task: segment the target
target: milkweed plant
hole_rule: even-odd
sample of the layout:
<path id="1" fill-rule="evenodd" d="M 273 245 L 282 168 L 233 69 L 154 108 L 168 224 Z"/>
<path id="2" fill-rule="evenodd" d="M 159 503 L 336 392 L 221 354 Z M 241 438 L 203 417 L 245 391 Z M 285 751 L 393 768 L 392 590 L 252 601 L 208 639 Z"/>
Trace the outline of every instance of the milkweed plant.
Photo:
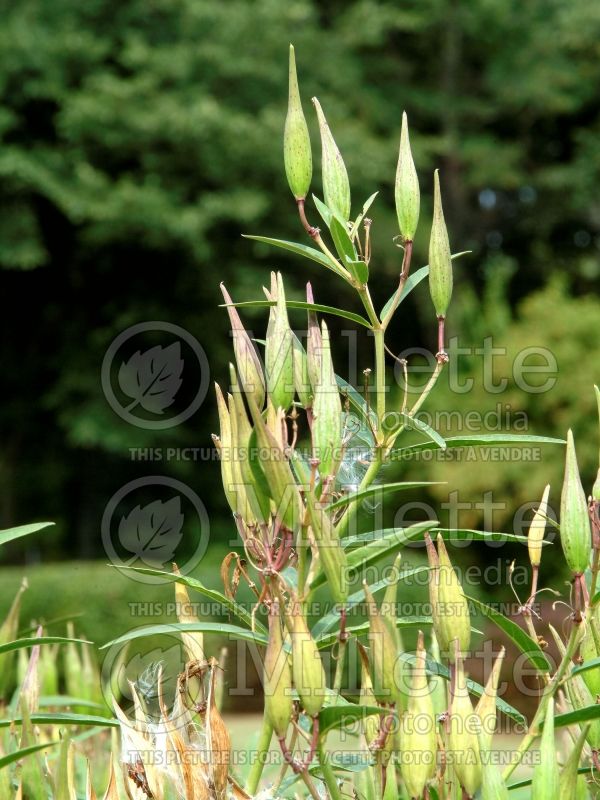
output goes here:
<path id="1" fill-rule="evenodd" d="M 181 635 L 187 661 L 174 697 L 165 697 L 159 668 L 150 680 L 158 685 L 159 715 L 148 718 L 141 679 L 132 687 L 133 717 L 121 708 L 117 691 L 105 717 L 43 712 L 38 706 L 41 680 L 60 711 L 59 684 L 50 646 L 68 648 L 63 668 L 75 713 L 99 700 L 90 687 L 99 680 L 82 639 L 49 636 L 39 627 L 33 637 L 17 639 L 19 595 L 0 631 L 0 692 L 15 668 L 15 652 L 24 652 L 13 700 L 0 722 L 7 733 L 0 738 L 0 797 L 67 800 L 96 799 L 88 765 L 83 795 L 75 790 L 75 736 L 56 737 L 56 725 L 109 725 L 113 730 L 105 800 L 265 798 L 294 797 L 370 800 L 505 800 L 511 797 L 551 800 L 600 797 L 600 587 L 600 471 L 588 498 L 581 482 L 572 432 L 565 441 L 519 433 L 445 438 L 417 415 L 450 360 L 445 347 L 445 324 L 453 289 L 453 258 L 442 203 L 443 175 L 433 172 L 433 216 L 426 224 L 421 218 L 419 181 L 411 149 L 407 117 L 403 113 L 394 193 L 402 255 L 397 286 L 379 312 L 370 296 L 372 195 L 353 218 L 347 169 L 319 101 L 313 98 L 321 138 L 322 194 L 307 205 L 313 177 L 311 144 L 290 47 L 289 98 L 283 145 L 285 171 L 305 240 L 299 243 L 253 234 L 250 239 L 288 251 L 327 270 L 356 293 L 356 308 L 349 310 L 318 304 L 308 282 L 305 301 L 287 300 L 282 274 L 273 272 L 263 299 L 235 304 L 225 286 L 221 287 L 231 326 L 234 357 L 226 387 L 215 386 L 220 429 L 213 439 L 219 455 L 223 487 L 245 554 L 231 553 L 223 564 L 224 592 L 214 590 L 172 568 L 179 620 L 169 628 Z M 565 447 L 565 463 L 558 524 L 549 516 L 550 486 L 546 487 L 525 535 L 444 529 L 435 518 L 391 529 L 365 530 L 364 504 L 427 485 L 422 481 L 381 482 L 383 465 L 403 453 L 534 441 Z M 192 613 L 188 587 L 219 602 L 235 622 L 222 627 L 227 636 L 253 642 L 261 649 L 264 714 L 248 769 L 233 765 L 230 733 L 221 715 L 224 659 L 208 655 L 204 633 L 215 628 Z M 466 594 L 453 563 L 453 547 L 467 536 L 481 541 L 502 539 L 526 546 L 532 584 L 514 619 Z M 388 388 L 387 332 L 407 295 L 428 278 L 437 342 L 434 367 L 423 389 L 395 400 Z M 538 574 L 543 553 L 558 549 L 545 534 L 548 523 L 557 528 L 571 584 L 562 630 L 540 617 Z M 371 335 L 374 369 L 365 369 L 363 386 L 353 386 L 335 371 L 327 318 L 333 315 Z M 501 669 L 517 653 L 538 684 L 537 707 L 530 722 L 500 695 Z M 512 657 L 501 646 L 481 685 L 468 677 L 465 666 L 474 650 L 474 616 L 497 628 L 510 642 Z M 397 614 L 397 586 L 421 572 L 428 582 L 430 615 L 402 617 Z M 428 266 L 412 269 L 413 242 L 419 223 L 430 225 Z M 242 319 L 245 309 L 269 309 L 265 340 L 253 338 Z M 428 560 L 418 567 L 404 566 L 406 547 L 422 544 Z M 521 724 L 521 735 L 503 743 L 498 732 L 502 718 Z M 234 598 L 242 580 L 256 595 L 251 612 Z M 306 334 L 299 336 L 289 325 L 288 310 L 306 313 Z M 362 579 L 383 558 L 394 565 L 379 581 Z M 0 533 L 0 543 L 33 532 L 36 526 Z M 342 737 L 351 737 L 350 759 L 338 759 Z M 348 682 L 353 657 L 360 677 L 358 693 Z M 409 628 L 415 633 L 415 649 L 404 646 Z M 527 761 L 532 766 L 521 778 L 512 774 Z M 49 762 L 47 752 L 56 746 L 59 758 Z M 418 443 L 404 444 L 408 432 Z M 559 658 L 550 659 L 549 641 Z"/>

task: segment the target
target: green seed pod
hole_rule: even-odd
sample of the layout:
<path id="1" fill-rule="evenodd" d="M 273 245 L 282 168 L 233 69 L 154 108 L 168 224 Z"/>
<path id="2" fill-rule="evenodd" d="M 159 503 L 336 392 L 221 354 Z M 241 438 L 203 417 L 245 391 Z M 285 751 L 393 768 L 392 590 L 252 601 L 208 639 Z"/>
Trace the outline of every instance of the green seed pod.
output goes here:
<path id="1" fill-rule="evenodd" d="M 380 610 L 382 616 L 388 621 L 388 625 L 396 640 L 395 648 L 398 655 L 404 653 L 404 647 L 402 637 L 397 625 L 397 584 L 396 580 L 391 580 L 384 593 Z M 396 701 L 401 712 L 405 711 L 408 703 L 409 681 L 409 673 L 408 664 L 397 658 L 395 683 L 397 687 Z M 401 554 L 398 554 L 394 561 L 392 575 L 398 575 L 400 568 Z"/>
<path id="2" fill-rule="evenodd" d="M 368 637 L 370 648 L 370 658 L 372 673 L 373 691 L 379 703 L 394 703 L 397 695 L 396 666 L 398 658 L 397 645 L 397 638 L 389 620 L 381 614 L 369 589 L 367 583 L 363 581 L 364 592 L 367 604 L 367 609 L 369 620 L 369 630 Z"/>
<path id="3" fill-rule="evenodd" d="M 311 384 L 309 375 L 307 354 L 302 344 L 296 335 L 292 333 L 292 344 L 294 375 L 294 384 L 296 393 L 302 405 L 306 409 L 312 407 L 313 395 L 313 390 Z"/>
<path id="4" fill-rule="evenodd" d="M 284 650 L 280 615 L 278 602 L 273 602 L 269 615 L 269 637 L 265 655 L 263 672 L 264 680 L 265 712 L 278 738 L 285 738 L 292 713 L 292 675 L 288 655 Z"/>
<path id="5" fill-rule="evenodd" d="M 331 475 L 336 475 L 339 464 L 342 441 L 342 405 L 331 356 L 329 332 L 325 322 L 322 322 L 322 346 L 320 362 L 320 374 L 318 382 L 314 386 L 314 395 L 312 432 L 313 457 L 319 459 L 319 472 L 322 480 Z"/>
<path id="6" fill-rule="evenodd" d="M 554 738 L 554 697 L 549 698 L 539 750 L 540 756 L 540 762 L 534 767 L 531 792 L 531 800 L 560 800 L 560 782 L 559 769 Z"/>
<path id="7" fill-rule="evenodd" d="M 238 371 L 244 391 L 248 396 L 253 398 L 254 402 L 259 409 L 263 408 L 265 397 L 265 382 L 259 356 L 242 323 L 236 308 L 232 304 L 232 300 L 223 283 L 221 283 L 221 290 L 226 304 L 232 330 L 234 352 Z"/>
<path id="8" fill-rule="evenodd" d="M 455 654 L 454 642 L 458 642 L 460 653 L 466 653 L 470 647 L 471 628 L 468 604 L 458 577 L 450 561 L 442 536 L 438 534 L 438 557 L 439 565 L 430 571 L 430 595 L 435 631 L 442 653 L 446 655 L 450 662 L 454 662 Z"/>
<path id="9" fill-rule="evenodd" d="M 234 473 L 232 432 L 230 415 L 227 402 L 219 385 L 215 383 L 215 387 L 220 425 L 220 437 L 212 436 L 219 453 L 223 488 L 229 506 L 234 514 L 239 513 L 238 492 L 238 484 Z"/>
<path id="10" fill-rule="evenodd" d="M 248 395 L 248 402 L 256 434 L 257 445 L 261 453 L 260 463 L 266 479 L 271 497 L 275 506 L 275 514 L 287 528 L 294 532 L 298 531 L 303 515 L 303 505 L 288 461 L 280 442 L 266 424 L 252 398 Z"/>
<path id="11" fill-rule="evenodd" d="M 286 612 L 286 625 L 290 634 L 292 646 L 292 666 L 293 682 L 303 707 L 307 714 L 313 717 L 317 715 L 323 706 L 326 689 L 326 678 L 319 652 L 309 630 L 301 605 L 297 602 L 293 602 Z"/>
<path id="12" fill-rule="evenodd" d="M 483 763 L 482 768 L 482 780 L 480 794 L 482 800 L 509 800 L 510 797 L 508 789 L 504 781 L 501 773 L 496 764 L 491 761 L 490 758 L 484 758 L 485 751 L 480 740 L 480 745 Z"/>
<path id="13" fill-rule="evenodd" d="M 370 674 L 370 665 L 368 655 L 365 649 L 361 643 L 357 641 L 357 644 L 361 661 L 361 689 L 360 693 L 359 704 L 365 706 L 376 706 L 376 699 L 373 690 L 373 686 Z M 371 745 L 373 741 L 377 738 L 379 730 L 379 724 L 376 715 L 370 715 L 365 717 L 362 723 L 362 728 L 367 746 Z"/>
<path id="14" fill-rule="evenodd" d="M 588 566 L 591 544 L 591 534 L 588 508 L 579 473 L 572 430 L 568 430 L 564 480 L 561 497 L 560 537 L 563 550 L 567 563 L 572 572 L 577 575 L 584 573 Z"/>
<path id="15" fill-rule="evenodd" d="M 420 201 L 420 194 L 418 178 L 410 146 L 407 117 L 403 111 L 398 164 L 397 168 L 395 186 L 395 202 L 399 228 L 404 241 L 413 241 L 419 219 Z"/>
<path id="16" fill-rule="evenodd" d="M 484 691 L 480 698 L 476 707 L 476 712 L 481 722 L 480 744 L 486 751 L 490 750 L 493 735 L 496 727 L 497 713 L 497 708 L 496 703 L 500 674 L 505 654 L 505 648 L 501 647 L 500 651 L 495 661 L 485 686 Z"/>
<path id="17" fill-rule="evenodd" d="M 305 494 L 311 528 L 315 537 L 322 568 L 326 576 L 330 594 L 335 603 L 344 604 L 348 596 L 348 576 L 347 555 L 340 541 L 326 508 L 316 502 L 314 496 L 310 491 Z"/>
<path id="18" fill-rule="evenodd" d="M 455 654 L 455 660 L 456 668 L 454 692 L 450 708 L 450 716 L 448 728 L 448 750 L 457 778 L 469 797 L 473 797 L 481 785 L 482 777 L 482 768 L 478 734 L 480 729 L 480 719 L 474 710 L 469 696 L 462 658 L 456 647 Z"/>
<path id="19" fill-rule="evenodd" d="M 446 689 L 446 681 L 439 675 L 435 675 L 431 677 L 429 682 L 435 714 L 438 717 L 447 710 Z M 436 662 L 440 662 L 441 658 L 438 641 L 433 628 L 431 634 L 431 643 L 430 647 L 432 659 Z"/>
<path id="20" fill-rule="evenodd" d="M 434 174 L 434 207 L 429 249 L 429 284 L 431 297 L 438 317 L 445 317 L 451 299 L 453 284 L 451 253 L 447 230 L 444 218 L 441 196 L 438 169 Z"/>
<path id="21" fill-rule="evenodd" d="M 270 516 L 270 504 L 269 497 L 264 490 L 264 486 L 259 483 L 251 467 L 251 454 L 249 450 L 252 431 L 245 408 L 242 394 L 234 366 L 230 363 L 230 380 L 234 409 L 234 413 L 230 414 L 232 429 L 233 459 L 235 467 L 237 466 L 241 484 L 244 488 L 245 496 L 249 506 L 248 515 L 242 517 L 247 524 L 251 524 L 253 519 L 261 523 L 267 523 Z"/>
<path id="22" fill-rule="evenodd" d="M 412 678 L 407 709 L 402 716 L 400 724 L 400 755 L 401 773 L 410 798 L 421 798 L 428 782 L 436 773 L 437 729 L 432 697 L 426 674 L 426 655 L 423 634 L 419 632 L 415 661 L 412 670 Z"/>
<path id="23" fill-rule="evenodd" d="M 271 282 L 270 299 L 276 301 L 276 305 L 271 307 L 266 337 L 265 354 L 265 365 L 267 390 L 274 407 L 287 411 L 292 403 L 294 396 L 294 373 L 292 332 L 289 324 L 282 277 L 280 273 L 271 273 Z"/>
<path id="24" fill-rule="evenodd" d="M 600 639 L 600 629 L 599 608 L 590 611 L 588 615 L 585 631 L 580 647 L 580 655 L 584 662 L 586 662 L 596 659 L 600 653 L 597 647 L 596 638 Z M 593 697 L 600 695 L 600 666 L 592 669 L 584 671 L 581 676 L 586 684 Z"/>
<path id="25" fill-rule="evenodd" d="M 596 503 L 600 503 L 600 465 L 599 467 L 597 476 L 592 489 L 592 498 Z M 598 410 L 599 420 L 600 422 L 600 390 L 598 386 L 594 384 L 594 388 L 597 402 Z M 599 453 L 599 465 L 600 463 L 600 451 Z"/>
<path id="26" fill-rule="evenodd" d="M 322 177 L 324 200 L 328 208 L 344 222 L 349 220 L 351 204 L 350 195 L 350 187 L 346 168 L 340 152 L 336 144 L 319 102 L 315 96 L 312 101 L 315 107 L 319 123 L 322 148 Z"/>
<path id="27" fill-rule="evenodd" d="M 288 109 L 285 123 L 284 136 L 284 161 L 286 174 L 289 186 L 296 200 L 304 199 L 309 191 L 312 175 L 312 156 L 309 132 L 302 108 L 297 77 L 294 46 L 290 45 L 289 58 L 289 88 Z"/>
<path id="28" fill-rule="evenodd" d="M 578 800 L 578 798 L 590 798 L 584 781 L 583 789 L 585 793 L 580 794 L 581 790 L 579 783 L 579 778 L 578 773 L 582 752 L 588 733 L 589 723 L 584 726 L 560 772 L 559 787 L 559 796 L 562 798 L 573 798 L 573 800 Z"/>
<path id="29" fill-rule="evenodd" d="M 307 343 L 307 365 L 310 382 L 314 392 L 314 388 L 320 382 L 321 376 L 321 363 L 322 347 L 323 347 L 321 334 L 316 313 L 309 311 L 308 316 Z M 307 299 L 307 303 L 314 304 L 314 299 L 311 284 L 307 283 L 306 291 Z"/>
<path id="30" fill-rule="evenodd" d="M 541 560 L 542 548 L 542 544 L 544 537 L 548 507 L 548 500 L 550 487 L 549 483 L 545 488 L 540 504 L 533 517 L 528 533 L 528 549 L 531 566 L 535 567 L 539 566 Z"/>

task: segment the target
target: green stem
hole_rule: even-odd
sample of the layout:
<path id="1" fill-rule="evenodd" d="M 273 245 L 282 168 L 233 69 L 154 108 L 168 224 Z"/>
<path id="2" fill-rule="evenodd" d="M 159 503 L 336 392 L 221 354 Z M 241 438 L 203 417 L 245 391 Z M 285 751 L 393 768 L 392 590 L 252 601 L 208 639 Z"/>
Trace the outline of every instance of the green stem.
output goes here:
<path id="1" fill-rule="evenodd" d="M 378 424 L 377 434 L 379 443 L 383 440 L 383 426 L 386 407 L 385 359 L 384 329 L 374 329 L 375 355 L 375 379 L 376 401 L 376 409 Z"/>
<path id="2" fill-rule="evenodd" d="M 256 793 L 262 774 L 267 754 L 270 748 L 273 729 L 265 713 L 263 720 L 256 751 L 256 760 L 252 766 L 248 775 L 245 788 L 246 792 L 252 796 Z"/>
<path id="3" fill-rule="evenodd" d="M 342 795 L 339 788 L 336 777 L 327 757 L 324 747 L 324 741 L 322 737 L 319 737 L 318 750 L 319 760 L 322 776 L 327 788 L 330 800 L 342 800 Z"/>
<path id="4" fill-rule="evenodd" d="M 517 751 L 517 759 L 506 767 L 502 778 L 506 781 L 520 763 L 523 756 L 541 732 L 539 728 L 545 717 L 548 702 L 553 697 L 566 673 L 579 641 L 580 623 L 574 623 L 570 635 L 565 652 L 556 672 L 545 688 L 539 704 L 527 734 L 523 739 Z"/>
<path id="5" fill-rule="evenodd" d="M 431 392 L 436 384 L 446 362 L 441 359 L 436 361 L 435 368 L 429 380 L 418 399 L 409 411 L 408 416 L 413 417 L 416 415 Z M 397 438 L 405 430 L 406 425 L 402 424 L 393 434 L 387 442 L 386 445 L 387 448 L 392 447 Z"/>
<path id="6" fill-rule="evenodd" d="M 304 595 L 307 571 L 307 552 L 308 548 L 307 535 L 308 526 L 302 525 L 299 534 L 300 539 L 299 540 L 297 549 L 298 559 L 298 565 L 297 569 L 298 579 L 298 594 L 300 599 L 304 600 Z"/>
<path id="7" fill-rule="evenodd" d="M 336 696 L 336 701 L 341 695 L 341 691 L 343 676 L 347 646 L 347 639 L 338 641 L 338 647 L 336 667 L 334 678 L 333 689 Z"/>
<path id="8" fill-rule="evenodd" d="M 388 326 L 400 302 L 406 281 L 409 275 L 413 244 L 412 241 L 405 241 L 405 247 L 399 284 L 390 307 L 382 321 L 382 326 L 385 330 Z"/>

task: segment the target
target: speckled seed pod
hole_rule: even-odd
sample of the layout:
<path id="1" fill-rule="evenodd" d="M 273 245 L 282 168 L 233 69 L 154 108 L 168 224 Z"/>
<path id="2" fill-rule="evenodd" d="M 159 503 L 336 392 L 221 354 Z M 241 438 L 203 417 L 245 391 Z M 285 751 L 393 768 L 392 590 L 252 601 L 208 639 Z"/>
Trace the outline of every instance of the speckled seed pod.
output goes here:
<path id="1" fill-rule="evenodd" d="M 404 241 L 413 241 L 419 218 L 420 202 L 420 192 L 418 178 L 411 150 L 409 138 L 407 115 L 403 111 L 398 164 L 397 168 L 395 186 L 395 202 L 399 228 Z"/>
<path id="2" fill-rule="evenodd" d="M 321 331 L 322 345 L 319 363 L 320 372 L 318 381 L 314 386 L 313 418 L 312 431 L 313 457 L 319 460 L 319 472 L 323 480 L 330 475 L 336 474 L 339 463 L 342 440 L 342 405 L 331 356 L 329 333 L 327 326 L 323 321 Z"/>
<path id="3" fill-rule="evenodd" d="M 293 602 L 286 612 L 286 624 L 290 633 L 292 648 L 292 668 L 293 682 L 304 709 L 308 715 L 315 717 L 322 708 L 325 696 L 326 682 L 325 674 L 319 652 L 311 635 L 301 607 L 299 603 Z"/>
<path id="4" fill-rule="evenodd" d="M 276 734 L 280 738 L 285 737 L 289 725 L 292 712 L 292 675 L 288 655 L 284 649 L 281 622 L 278 603 L 274 602 L 271 607 L 269 615 L 269 638 L 265 655 L 263 674 L 264 680 L 265 712 Z"/>
<path id="5" fill-rule="evenodd" d="M 398 657 L 396 636 L 389 619 L 381 614 L 367 584 L 363 583 L 369 621 L 369 630 L 368 637 L 370 649 L 370 658 L 372 674 L 373 691 L 378 702 L 390 704 L 396 701 L 397 689 L 395 677 L 396 665 Z"/>
<path id="6" fill-rule="evenodd" d="M 227 308 L 231 325 L 236 363 L 242 386 L 246 395 L 252 398 L 259 409 L 263 408 L 265 397 L 265 382 L 259 356 L 242 323 L 236 308 L 232 304 L 232 300 L 224 285 L 221 283 L 221 289 Z"/>
<path id="7" fill-rule="evenodd" d="M 289 88 L 288 109 L 285 123 L 284 136 L 284 161 L 286 174 L 289 186 L 294 196 L 297 200 L 305 198 L 309 190 L 312 176 L 312 156 L 309 132 L 302 108 L 297 77 L 294 46 L 290 45 L 289 58 Z"/>
<path id="8" fill-rule="evenodd" d="M 457 651 L 455 659 L 456 667 L 454 692 L 450 708 L 450 717 L 448 731 L 448 753 L 458 780 L 469 797 L 473 797 L 481 785 L 482 777 L 482 769 L 479 742 L 477 729 L 480 725 L 478 717 L 472 706 L 468 691 L 462 658 Z"/>
<path id="9" fill-rule="evenodd" d="M 429 249 L 429 284 L 432 301 L 438 317 L 445 317 L 451 298 L 453 286 L 453 280 L 451 254 L 448 236 L 442 205 L 438 169 L 434 174 L 434 207 Z"/>
<path id="10" fill-rule="evenodd" d="M 572 430 L 568 430 L 564 480 L 561 497 L 560 537 L 563 550 L 568 566 L 575 575 L 583 574 L 588 567 L 591 544 L 591 533 L 588 506 L 579 473 Z"/>
<path id="11" fill-rule="evenodd" d="M 530 562 L 533 567 L 539 566 L 541 560 L 542 548 L 547 518 L 548 504 L 550 485 L 548 484 L 545 488 L 540 504 L 533 517 L 528 533 L 528 549 Z"/>
<path id="12" fill-rule="evenodd" d="M 269 320 L 267 329 L 265 351 L 265 366 L 267 390 L 272 403 L 275 408 L 281 408 L 286 412 L 291 405 L 294 397 L 293 335 L 289 324 L 283 282 L 281 273 L 271 273 L 270 299 L 277 303 L 270 308 Z"/>
<path id="13" fill-rule="evenodd" d="M 316 96 L 313 101 L 317 114 L 319 123 L 322 148 L 322 177 L 324 200 L 329 209 L 345 223 L 349 220 L 351 204 L 350 195 L 350 187 L 347 172 L 343 159 L 335 141 L 319 102 Z"/>

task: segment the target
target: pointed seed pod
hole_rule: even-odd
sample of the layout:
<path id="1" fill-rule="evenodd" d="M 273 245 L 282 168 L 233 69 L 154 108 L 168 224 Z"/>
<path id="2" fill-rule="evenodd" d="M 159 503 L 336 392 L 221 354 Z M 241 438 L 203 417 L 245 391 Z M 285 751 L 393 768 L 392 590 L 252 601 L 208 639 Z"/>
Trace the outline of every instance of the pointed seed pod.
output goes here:
<path id="1" fill-rule="evenodd" d="M 531 800 L 560 800 L 560 777 L 554 738 L 554 697 L 549 697 L 539 750 L 540 756 L 540 762 L 534 767 L 531 791 Z"/>
<path id="2" fill-rule="evenodd" d="M 348 597 L 348 569 L 347 556 L 326 508 L 316 502 L 313 494 L 309 492 L 305 496 L 311 526 L 316 542 L 322 569 L 327 579 L 328 588 L 333 601 L 338 604 L 344 604 Z"/>
<path id="3" fill-rule="evenodd" d="M 480 793 L 482 800 L 509 800 L 510 796 L 507 786 L 498 767 L 489 757 L 484 760 L 482 767 L 482 781 Z M 480 742 L 481 751 L 483 757 L 484 749 Z"/>
<path id="4" fill-rule="evenodd" d="M 430 677 L 429 684 L 435 713 L 438 718 L 441 715 L 447 710 L 446 689 L 446 681 L 439 675 L 435 675 Z M 440 663 L 441 657 L 436 635 L 432 628 L 431 635 L 431 643 L 430 648 L 432 659 L 436 662 Z"/>
<path id="5" fill-rule="evenodd" d="M 269 614 L 269 637 L 265 655 L 263 675 L 264 679 L 265 713 L 278 738 L 285 737 L 289 725 L 292 712 L 292 675 L 288 655 L 284 650 L 279 605 L 275 600 L 272 604 Z"/>
<path id="6" fill-rule="evenodd" d="M 321 329 L 322 347 L 320 362 L 320 377 L 314 388 L 313 418 L 312 433 L 313 457 L 319 459 L 319 472 L 322 479 L 330 475 L 336 475 L 339 464 L 342 441 L 342 405 L 331 356 L 329 332 L 324 321 Z"/>
<path id="7" fill-rule="evenodd" d="M 476 712 L 481 722 L 480 744 L 487 751 L 491 749 L 492 738 L 496 728 L 497 712 L 497 708 L 496 703 L 501 669 L 505 654 L 505 648 L 502 646 L 498 655 L 495 660 L 483 692 L 476 707 Z"/>
<path id="8" fill-rule="evenodd" d="M 302 344 L 296 335 L 292 334 L 292 341 L 293 362 L 294 374 L 294 384 L 296 393 L 302 405 L 306 409 L 312 407 L 313 397 L 313 391 L 309 375 L 307 354 Z"/>
<path id="9" fill-rule="evenodd" d="M 452 663 L 456 652 L 454 643 L 457 642 L 461 654 L 466 652 L 470 649 L 471 630 L 470 611 L 461 584 L 449 558 L 442 536 L 439 533 L 437 538 L 439 566 L 434 572 L 434 579 L 436 583 L 437 607 L 434 617 L 435 632 L 442 651 Z"/>
<path id="10" fill-rule="evenodd" d="M 448 750 L 457 778 L 469 797 L 473 797 L 481 785 L 482 775 L 481 755 L 479 746 L 478 729 L 480 725 L 479 719 L 472 706 L 468 691 L 464 669 L 463 660 L 456 647 L 455 654 L 456 669 L 454 693 L 452 698 L 448 731 Z"/>
<path id="11" fill-rule="evenodd" d="M 200 621 L 197 615 L 194 613 L 188 592 L 184 584 L 176 581 L 175 584 L 175 597 L 178 621 L 181 623 L 199 623 Z M 196 661 L 201 662 L 205 660 L 203 633 L 199 631 L 197 632 L 182 632 L 182 638 L 186 655 L 187 661 Z M 172 570 L 174 575 L 181 579 L 181 573 L 177 565 L 173 563 Z"/>
<path id="12" fill-rule="evenodd" d="M 361 643 L 357 641 L 358 648 L 361 661 L 361 689 L 360 693 L 359 704 L 363 706 L 372 706 L 376 705 L 376 700 L 370 675 L 370 667 L 368 655 L 365 649 Z M 379 730 L 379 724 L 376 715 L 370 715 L 365 717 L 362 723 L 363 734 L 368 747 L 377 738 Z"/>
<path id="13" fill-rule="evenodd" d="M 265 369 L 268 394 L 274 407 L 287 411 L 292 403 L 294 396 L 294 372 L 292 342 L 292 332 L 289 324 L 282 277 L 280 273 L 271 273 L 271 282 L 270 299 L 275 301 L 276 305 L 270 308 L 269 320 L 267 329 L 265 351 Z"/>
<path id="14" fill-rule="evenodd" d="M 562 766 L 560 771 L 559 790 L 559 796 L 562 798 L 573 798 L 576 800 L 580 797 L 587 798 L 590 796 L 584 783 L 585 792 L 580 795 L 578 786 L 579 780 L 578 769 L 579 769 L 582 752 L 588 733 L 589 722 L 582 729 L 566 761 Z"/>
<path id="15" fill-rule="evenodd" d="M 373 689 L 376 699 L 381 703 L 394 703 L 397 695 L 396 670 L 396 664 L 398 659 L 397 644 L 397 638 L 389 620 L 382 616 L 366 582 L 362 581 L 366 601 L 369 620 L 369 629 L 368 638 L 369 642 Z"/>
<path id="16" fill-rule="evenodd" d="M 297 602 L 292 602 L 286 613 L 286 625 L 290 634 L 292 646 L 292 672 L 294 686 L 300 697 L 301 703 L 307 714 L 313 717 L 317 715 L 323 706 L 326 688 L 326 678 L 319 652 L 309 630 L 301 605 Z"/>
<path id="17" fill-rule="evenodd" d="M 432 301 L 438 317 L 445 317 L 451 299 L 453 284 L 451 253 L 447 230 L 444 218 L 441 196 L 438 169 L 434 174 L 434 207 L 429 249 L 429 284 Z"/>
<path id="18" fill-rule="evenodd" d="M 317 317 L 315 311 L 308 311 L 307 346 L 307 363 L 308 373 L 314 396 L 314 390 L 321 378 L 322 339 Z M 314 299 L 311 284 L 307 282 L 306 292 L 307 303 L 314 304 Z"/>
<path id="19" fill-rule="evenodd" d="M 302 108 L 297 77 L 294 46 L 290 45 L 289 56 L 289 88 L 288 107 L 284 131 L 284 161 L 286 174 L 289 186 L 296 200 L 304 199 L 309 191 L 312 175 L 312 156 L 309 132 Z"/>
<path id="20" fill-rule="evenodd" d="M 383 617 L 388 621 L 388 625 L 395 639 L 395 648 L 398 656 L 404 652 L 403 640 L 397 624 L 397 581 L 392 579 L 385 590 L 380 610 Z M 398 658 L 396 668 L 396 681 L 397 688 L 396 699 L 400 712 L 404 712 L 407 708 L 409 685 L 409 671 L 408 664 Z M 398 554 L 395 559 L 391 573 L 392 576 L 399 574 L 402 555 Z"/>
<path id="21" fill-rule="evenodd" d="M 232 300 L 223 283 L 221 283 L 221 289 L 228 311 L 232 331 L 234 352 L 238 371 L 244 391 L 247 395 L 252 397 L 258 408 L 262 409 L 265 398 L 265 382 L 259 356 L 242 323 L 236 308 L 232 304 Z"/>
<path id="22" fill-rule="evenodd" d="M 415 661 L 412 670 L 412 676 L 407 709 L 402 716 L 400 724 L 400 755 L 401 773 L 410 798 L 421 798 L 428 782 L 434 776 L 436 768 L 437 736 L 437 728 L 432 698 L 426 672 L 426 653 L 424 645 L 423 633 L 419 632 Z"/>
<path id="23" fill-rule="evenodd" d="M 568 566 L 575 575 L 583 574 L 588 567 L 591 544 L 591 534 L 588 508 L 579 473 L 572 430 L 568 430 L 564 480 L 561 497 L 560 537 L 563 550 Z"/>
<path id="24" fill-rule="evenodd" d="M 215 382 L 215 387 L 220 427 L 220 437 L 212 437 L 218 450 L 220 460 L 222 484 L 227 501 L 233 513 L 238 514 L 238 502 L 237 485 L 233 465 L 233 449 L 231 421 L 227 402 L 219 385 Z"/>
<path id="25" fill-rule="evenodd" d="M 600 637 L 600 611 L 597 605 L 596 608 L 592 610 L 588 613 L 584 635 L 581 642 L 580 649 L 580 654 L 583 661 L 587 662 L 597 658 L 600 653 L 596 645 L 596 636 Z M 600 666 L 592 669 L 584 671 L 581 676 L 586 684 L 593 697 L 595 697 L 600 694 Z"/>
<path id="26" fill-rule="evenodd" d="M 540 504 L 533 517 L 528 533 L 528 549 L 530 561 L 532 567 L 538 567 L 541 560 L 542 548 L 542 544 L 544 537 L 548 508 L 548 500 L 550 487 L 549 483 L 545 488 Z"/>
<path id="27" fill-rule="evenodd" d="M 397 168 L 395 186 L 395 202 L 399 228 L 404 241 L 413 241 L 419 218 L 420 202 L 420 194 L 418 178 L 410 146 L 407 117 L 403 111 L 398 164 Z"/>
<path id="28" fill-rule="evenodd" d="M 324 200 L 329 209 L 345 223 L 349 220 L 351 204 L 350 197 L 350 187 L 347 172 L 343 159 L 334 139 L 318 100 L 315 96 L 312 101 L 316 109 L 320 130 L 322 149 L 322 177 Z"/>

